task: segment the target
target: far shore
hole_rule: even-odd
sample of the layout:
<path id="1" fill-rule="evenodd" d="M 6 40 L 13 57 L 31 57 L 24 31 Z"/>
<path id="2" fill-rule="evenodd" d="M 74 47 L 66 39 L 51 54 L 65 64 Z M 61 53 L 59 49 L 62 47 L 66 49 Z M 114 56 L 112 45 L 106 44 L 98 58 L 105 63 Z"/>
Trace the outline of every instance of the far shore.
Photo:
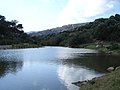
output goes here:
<path id="1" fill-rule="evenodd" d="M 112 43 L 112 44 L 109 42 L 103 42 L 105 43 L 100 44 L 102 43 L 98 44 L 99 43 L 93 43 L 83 44 L 77 47 L 81 48 L 84 48 L 97 50 L 102 53 L 104 53 L 110 55 L 120 55 L 120 43 Z"/>
<path id="2" fill-rule="evenodd" d="M 8 45 L 0 45 L 0 50 L 10 49 L 14 49 L 27 48 L 38 48 L 39 46 L 35 44 L 31 44 L 23 43 L 25 44 L 20 44 Z"/>
<path id="3" fill-rule="evenodd" d="M 0 49 L 10 49 L 14 47 L 11 45 L 0 45 Z"/>
<path id="4" fill-rule="evenodd" d="M 83 44 L 76 47 L 69 47 L 72 48 L 81 48 L 92 49 L 97 50 L 102 53 L 110 55 L 120 55 L 120 44 L 119 43 L 111 45 L 108 41 L 108 43 L 102 43 L 102 45 L 100 44 L 93 43 Z M 7 45 L 0 45 L 0 49 L 13 49 L 26 48 L 34 48 L 43 47 L 41 45 L 33 44 L 25 43 L 21 43 L 23 44 L 19 44 Z"/>

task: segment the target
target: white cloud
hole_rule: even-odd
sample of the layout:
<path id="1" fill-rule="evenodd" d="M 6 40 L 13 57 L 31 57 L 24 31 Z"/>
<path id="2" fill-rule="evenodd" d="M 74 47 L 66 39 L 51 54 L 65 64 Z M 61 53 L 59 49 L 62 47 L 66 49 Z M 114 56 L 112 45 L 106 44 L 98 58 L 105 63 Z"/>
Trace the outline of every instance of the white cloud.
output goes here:
<path id="1" fill-rule="evenodd" d="M 49 0 L 39 0 L 42 2 L 49 3 L 51 1 Z"/>
<path id="2" fill-rule="evenodd" d="M 40 0 L 40 2 L 46 3 L 50 3 L 61 2 L 65 0 L 63 0 Z"/>
<path id="3" fill-rule="evenodd" d="M 105 14 L 103 13 L 108 13 L 108 10 L 110 13 L 111 9 L 113 12 L 115 9 L 116 2 L 119 2 L 120 4 L 120 0 L 36 0 L 32 1 L 28 0 L 2 0 L 0 4 L 0 12 L 3 16 L 4 14 L 8 21 L 9 20 L 15 19 L 19 21 L 19 23 L 22 23 L 24 28 L 24 31 L 35 31 L 48 29 L 56 27 L 67 24 L 85 22 L 92 18 L 98 18 L 99 16 Z M 119 9 L 115 11 L 118 12 L 119 12 Z M 57 21 L 56 19 L 57 17 Z M 4 8 L 5 7 L 7 8 Z"/>
<path id="4" fill-rule="evenodd" d="M 93 17 L 97 17 L 106 13 L 114 9 L 114 7 L 119 0 L 69 0 L 66 6 L 60 13 L 58 17 L 58 21 L 61 25 L 75 23 L 85 22 L 89 20 L 89 19 Z"/>

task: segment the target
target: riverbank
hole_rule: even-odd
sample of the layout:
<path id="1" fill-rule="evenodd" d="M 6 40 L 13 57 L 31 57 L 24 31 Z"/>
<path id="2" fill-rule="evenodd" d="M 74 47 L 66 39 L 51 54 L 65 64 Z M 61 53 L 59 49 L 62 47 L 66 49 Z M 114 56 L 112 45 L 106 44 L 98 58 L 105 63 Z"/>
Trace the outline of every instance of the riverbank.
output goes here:
<path id="1" fill-rule="evenodd" d="M 85 84 L 81 84 L 80 86 L 80 90 L 120 90 L 120 68 L 119 66 L 116 70 L 101 77 L 95 78 L 91 80 L 86 82 Z"/>
<path id="2" fill-rule="evenodd" d="M 35 44 L 21 43 L 23 44 L 19 44 L 9 45 L 0 45 L 0 50 L 5 49 L 14 49 L 27 48 L 38 48 L 39 46 Z"/>
<path id="3" fill-rule="evenodd" d="M 120 67 L 118 68 L 116 68 L 118 69 L 110 73 L 108 73 L 100 77 L 92 79 L 93 80 L 85 81 L 79 81 L 72 84 L 74 84 L 78 86 L 80 86 L 80 90 L 120 90 Z M 97 50 L 102 53 L 110 55 L 120 55 L 120 44 L 118 43 L 114 43 L 106 42 L 102 43 L 104 42 L 100 43 L 92 43 L 80 45 L 79 48 L 82 48 L 93 49 Z"/>
<path id="4" fill-rule="evenodd" d="M 85 44 L 78 46 L 81 48 L 94 49 L 99 51 L 100 52 L 111 55 L 120 55 L 120 44 L 119 43 L 115 43 L 105 42 L 103 43 L 93 43 Z"/>

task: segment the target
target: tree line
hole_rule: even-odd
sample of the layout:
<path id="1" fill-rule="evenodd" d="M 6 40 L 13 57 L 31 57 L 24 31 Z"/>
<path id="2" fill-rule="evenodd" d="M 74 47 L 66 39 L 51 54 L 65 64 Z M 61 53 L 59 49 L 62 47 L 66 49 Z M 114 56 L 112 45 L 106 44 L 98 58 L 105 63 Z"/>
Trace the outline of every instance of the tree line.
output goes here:
<path id="1" fill-rule="evenodd" d="M 118 14 L 114 15 L 116 16 L 111 16 L 108 18 L 101 18 L 97 19 L 93 22 L 90 22 L 88 23 L 84 26 L 80 26 L 79 28 L 75 28 L 76 30 L 62 32 L 62 33 L 50 35 L 43 37 L 45 36 L 41 37 L 33 37 L 37 42 L 38 43 L 42 45 L 43 46 L 62 46 L 77 47 L 82 44 L 98 42 L 98 41 L 109 42 L 120 42 L 120 15 Z"/>
<path id="2" fill-rule="evenodd" d="M 25 33 L 24 33 L 23 29 L 23 25 L 22 24 L 18 24 L 18 21 L 16 20 L 12 20 L 10 21 L 6 20 L 5 16 L 1 15 L 0 16 L 0 45 L 9 45 L 13 44 L 28 43 L 33 43 L 34 40 L 29 36 Z"/>
<path id="3" fill-rule="evenodd" d="M 119 14 L 115 14 L 117 15 L 111 16 L 108 18 L 101 18 L 97 19 L 93 22 L 90 22 L 86 24 L 83 26 L 78 27 L 73 30 L 67 31 L 62 32 L 58 34 L 54 34 L 45 36 L 31 37 L 25 33 L 24 33 L 23 29 L 23 25 L 22 24 L 18 24 L 18 21 L 16 20 L 12 20 L 10 21 L 6 20 L 5 16 L 0 15 L 0 45 L 8 45 L 15 44 L 28 43 L 35 44 L 43 46 L 65 46 L 74 47 L 78 47 L 83 44 L 90 43 L 94 43 L 99 41 L 108 42 L 120 42 L 120 16 Z"/>

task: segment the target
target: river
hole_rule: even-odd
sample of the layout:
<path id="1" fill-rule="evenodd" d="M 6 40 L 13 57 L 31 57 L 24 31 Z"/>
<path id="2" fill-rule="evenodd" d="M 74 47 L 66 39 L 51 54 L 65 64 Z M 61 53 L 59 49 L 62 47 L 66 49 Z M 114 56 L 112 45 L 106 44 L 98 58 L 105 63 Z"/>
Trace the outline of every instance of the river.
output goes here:
<path id="1" fill-rule="evenodd" d="M 113 56 L 101 54 L 97 51 L 88 49 L 77 48 L 57 47 L 41 47 L 41 48 L 21 49 L 0 50 L 0 90 L 79 90 L 79 87 L 75 86 L 76 85 L 70 84 L 73 82 L 87 80 L 91 79 L 95 77 L 98 77 L 106 73 L 106 68 L 110 66 L 118 66 L 120 65 L 119 56 Z"/>

